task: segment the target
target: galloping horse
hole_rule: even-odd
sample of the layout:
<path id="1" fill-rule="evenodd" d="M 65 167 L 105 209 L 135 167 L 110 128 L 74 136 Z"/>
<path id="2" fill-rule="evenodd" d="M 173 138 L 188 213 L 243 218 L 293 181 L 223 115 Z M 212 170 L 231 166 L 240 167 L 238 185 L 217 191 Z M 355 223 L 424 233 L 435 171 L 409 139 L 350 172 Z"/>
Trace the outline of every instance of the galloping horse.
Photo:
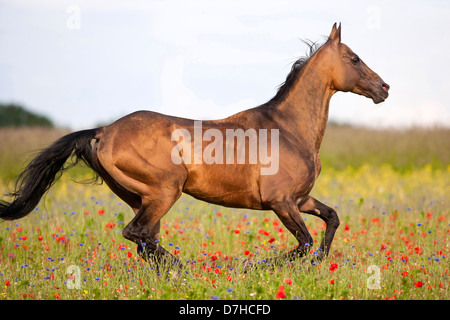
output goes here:
<path id="1" fill-rule="evenodd" d="M 140 111 L 127 115 L 108 126 L 70 133 L 40 152 L 27 166 L 17 180 L 12 202 L 0 201 L 0 218 L 7 220 L 22 218 L 32 211 L 42 197 L 66 168 L 65 161 L 72 156 L 74 166 L 81 159 L 102 178 L 113 192 L 131 207 L 136 215 L 123 230 L 123 236 L 137 244 L 139 253 L 145 258 L 152 257 L 158 264 L 163 260 L 176 264 L 180 263 L 159 244 L 160 220 L 169 210 L 183 192 L 204 201 L 224 206 L 262 210 L 273 210 L 287 229 L 295 236 L 299 243 L 297 248 L 283 255 L 281 259 L 292 259 L 307 254 L 313 244 L 313 240 L 306 227 L 300 213 L 312 214 L 325 221 L 326 230 L 319 249 L 319 259 L 327 255 L 340 222 L 336 211 L 309 195 L 321 170 L 319 151 L 327 124 L 330 98 L 338 91 L 356 93 L 372 99 L 376 104 L 384 101 L 388 96 L 389 86 L 374 72 L 346 45 L 341 42 L 341 26 L 335 23 L 327 41 L 320 47 L 311 46 L 310 55 L 295 62 L 285 82 L 281 85 L 274 98 L 260 106 L 243 111 L 221 120 L 203 121 L 199 130 L 196 121 L 148 111 Z M 209 130 L 226 135 L 227 130 L 253 130 L 257 137 L 262 138 L 261 129 L 278 131 L 277 140 L 272 137 L 267 143 L 278 147 L 269 149 L 277 151 L 277 170 L 271 174 L 262 174 L 261 169 L 268 167 L 257 157 L 248 163 L 192 161 L 186 161 L 186 153 L 198 160 L 198 152 L 204 152 L 208 146 L 203 142 L 184 140 L 188 148 L 179 149 L 180 136 L 174 138 L 173 133 L 178 130 L 191 136 L 202 135 Z M 231 148 L 237 158 L 238 153 L 250 154 L 250 141 Z M 183 157 L 181 161 L 173 161 L 174 150 Z M 217 148 L 215 156 L 226 154 Z"/>

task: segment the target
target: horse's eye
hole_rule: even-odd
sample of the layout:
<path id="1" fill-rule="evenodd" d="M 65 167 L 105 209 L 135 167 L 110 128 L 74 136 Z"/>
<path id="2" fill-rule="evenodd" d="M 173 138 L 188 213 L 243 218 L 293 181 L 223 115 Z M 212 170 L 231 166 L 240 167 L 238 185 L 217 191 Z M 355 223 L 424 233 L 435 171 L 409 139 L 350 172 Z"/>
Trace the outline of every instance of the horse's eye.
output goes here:
<path id="1" fill-rule="evenodd" d="M 356 63 L 357 65 L 360 61 L 359 57 L 355 56 L 356 57 L 353 57 L 351 61 L 352 61 L 352 63 L 356 65 Z"/>

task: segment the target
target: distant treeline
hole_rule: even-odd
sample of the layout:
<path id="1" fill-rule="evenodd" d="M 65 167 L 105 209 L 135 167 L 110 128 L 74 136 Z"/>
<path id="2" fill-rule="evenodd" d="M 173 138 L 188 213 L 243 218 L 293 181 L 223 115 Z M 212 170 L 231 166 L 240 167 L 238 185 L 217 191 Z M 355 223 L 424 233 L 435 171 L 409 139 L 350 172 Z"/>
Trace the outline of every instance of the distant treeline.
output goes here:
<path id="1" fill-rule="evenodd" d="M 23 107 L 19 105 L 15 104 L 0 104 L 0 127 L 18 127 L 31 126 L 52 127 L 54 126 L 51 120 L 45 116 L 34 113 L 27 110 Z"/>

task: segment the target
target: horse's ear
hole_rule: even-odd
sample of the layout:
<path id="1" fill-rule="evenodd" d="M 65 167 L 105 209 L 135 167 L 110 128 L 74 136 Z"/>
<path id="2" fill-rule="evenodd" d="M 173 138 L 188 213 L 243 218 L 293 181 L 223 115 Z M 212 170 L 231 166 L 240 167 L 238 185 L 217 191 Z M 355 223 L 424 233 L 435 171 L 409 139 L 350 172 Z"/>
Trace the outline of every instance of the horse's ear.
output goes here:
<path id="1" fill-rule="evenodd" d="M 338 27 L 336 22 L 333 26 L 331 32 L 329 36 L 329 40 L 331 40 L 333 44 L 337 44 L 341 42 L 341 26 L 340 22 Z"/>

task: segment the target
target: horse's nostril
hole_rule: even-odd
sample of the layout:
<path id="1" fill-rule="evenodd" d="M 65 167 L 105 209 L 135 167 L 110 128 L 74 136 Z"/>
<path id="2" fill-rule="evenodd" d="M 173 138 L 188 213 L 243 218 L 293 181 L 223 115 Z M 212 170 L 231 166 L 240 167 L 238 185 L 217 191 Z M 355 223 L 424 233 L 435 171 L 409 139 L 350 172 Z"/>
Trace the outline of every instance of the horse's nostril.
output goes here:
<path id="1" fill-rule="evenodd" d="M 387 83 L 383 83 L 382 86 L 383 90 L 386 92 L 388 92 L 390 88 L 390 87 Z"/>

